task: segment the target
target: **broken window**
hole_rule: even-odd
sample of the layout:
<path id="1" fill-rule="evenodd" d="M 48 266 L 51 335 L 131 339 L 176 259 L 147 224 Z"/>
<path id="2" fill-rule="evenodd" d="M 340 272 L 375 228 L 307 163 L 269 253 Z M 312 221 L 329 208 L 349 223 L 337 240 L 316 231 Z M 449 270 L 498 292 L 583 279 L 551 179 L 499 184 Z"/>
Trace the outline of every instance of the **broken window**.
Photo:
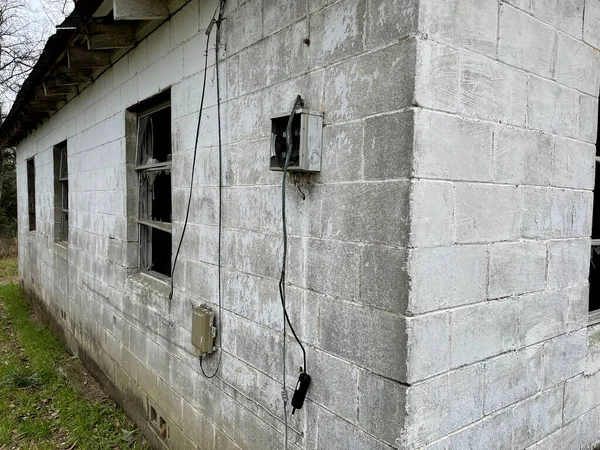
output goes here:
<path id="1" fill-rule="evenodd" d="M 67 146 L 67 142 L 66 141 L 54 147 L 54 175 L 55 181 L 54 185 L 55 191 L 55 240 L 64 242 L 68 241 L 69 204 L 68 201 L 69 194 L 68 173 Z"/>
<path id="2" fill-rule="evenodd" d="M 593 208 L 592 243 L 590 261 L 589 283 L 590 287 L 589 304 L 589 311 L 597 313 L 590 317 L 592 323 L 600 320 L 600 142 L 596 142 L 595 173 L 594 201 Z M 600 120 L 597 128 L 600 133 Z"/>
<path id="3" fill-rule="evenodd" d="M 30 231 L 34 231 L 36 228 L 36 216 L 35 193 L 35 168 L 34 159 L 32 158 L 27 161 L 27 178 L 28 200 L 29 229 Z"/>
<path id="4" fill-rule="evenodd" d="M 596 175 L 595 179 L 593 216 L 592 239 L 592 244 L 590 262 L 590 269 L 589 282 L 590 286 L 589 309 L 590 312 L 600 310 L 600 145 L 596 144 Z"/>
<path id="5" fill-rule="evenodd" d="M 140 263 L 143 270 L 155 272 L 170 277 L 171 273 L 172 230 L 171 225 L 172 204 L 171 193 L 171 114 L 170 100 L 164 100 L 138 113 L 137 124 L 136 171 L 138 175 L 139 191 L 139 203 L 138 220 L 140 236 Z"/>

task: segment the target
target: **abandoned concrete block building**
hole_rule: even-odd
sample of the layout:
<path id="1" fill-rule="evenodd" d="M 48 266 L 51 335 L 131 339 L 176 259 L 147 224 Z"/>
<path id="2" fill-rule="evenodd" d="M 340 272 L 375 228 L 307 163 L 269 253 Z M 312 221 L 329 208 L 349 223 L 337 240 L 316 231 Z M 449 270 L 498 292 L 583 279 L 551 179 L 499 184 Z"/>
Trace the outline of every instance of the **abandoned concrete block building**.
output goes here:
<path id="1" fill-rule="evenodd" d="M 600 0 L 78 0 L 75 10 L 51 38 L 0 130 L 0 144 L 17 147 L 19 200 L 20 286 L 62 339 L 133 418 L 156 448 L 217 450 L 554 449 L 592 449 L 600 440 L 600 201 L 594 205 L 600 64 Z M 303 408 L 290 414 L 299 371 L 312 377 Z M 298 342 L 283 315 L 281 293 Z M 279 293 L 284 247 L 287 269 Z M 282 385 L 290 398 L 284 411 Z"/>

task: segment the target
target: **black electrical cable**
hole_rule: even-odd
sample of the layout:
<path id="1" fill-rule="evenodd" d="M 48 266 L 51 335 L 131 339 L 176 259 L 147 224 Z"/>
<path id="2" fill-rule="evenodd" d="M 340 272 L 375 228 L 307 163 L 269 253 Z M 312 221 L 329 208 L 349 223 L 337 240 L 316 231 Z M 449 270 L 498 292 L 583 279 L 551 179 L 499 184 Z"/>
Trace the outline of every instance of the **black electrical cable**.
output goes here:
<path id="1" fill-rule="evenodd" d="M 219 72 L 219 57 L 218 53 L 220 44 L 220 33 L 224 10 L 225 0 L 221 0 L 219 15 L 216 21 L 216 29 L 215 63 L 216 83 L 218 135 L 218 152 L 219 174 L 219 195 L 218 222 L 218 292 L 219 324 L 218 331 L 222 337 L 222 296 L 221 273 L 221 255 L 222 233 L 222 194 L 223 188 L 222 165 L 222 138 L 221 115 L 220 89 Z M 214 378 L 217 374 L 221 364 L 223 351 L 221 346 L 219 353 L 219 358 L 213 375 L 207 375 L 203 367 L 203 361 L 202 357 L 199 358 L 202 375 L 209 379 Z"/>
<path id="2" fill-rule="evenodd" d="M 199 114 L 197 124 L 192 166 L 191 174 L 190 189 L 183 229 L 175 256 L 171 273 L 171 282 L 169 298 L 169 307 L 173 296 L 174 290 L 174 274 L 180 251 L 184 238 L 188 223 L 192 198 L 194 178 L 199 137 L 205 97 L 207 76 L 210 33 L 207 33 L 207 40 L 205 52 L 205 58 L 203 82 Z"/>
<path id="3" fill-rule="evenodd" d="M 286 184 L 287 174 L 293 150 L 292 131 L 292 123 L 296 113 L 296 109 L 303 107 L 302 97 L 298 95 L 296 99 L 288 121 L 286 131 L 287 149 L 285 163 L 283 169 L 282 194 L 282 218 L 283 240 L 283 250 L 282 267 L 279 285 L 279 291 L 285 319 L 284 324 L 284 335 L 285 333 L 286 322 L 290 329 L 303 354 L 303 373 L 306 373 L 306 350 L 296 333 L 288 315 L 286 304 L 286 295 L 285 284 L 288 242 L 286 216 Z"/>

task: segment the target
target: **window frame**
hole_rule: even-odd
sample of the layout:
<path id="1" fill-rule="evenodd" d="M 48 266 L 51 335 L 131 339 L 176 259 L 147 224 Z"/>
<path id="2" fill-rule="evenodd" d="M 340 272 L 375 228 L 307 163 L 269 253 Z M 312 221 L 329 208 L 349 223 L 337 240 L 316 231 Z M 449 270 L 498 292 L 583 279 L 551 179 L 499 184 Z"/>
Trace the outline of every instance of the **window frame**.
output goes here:
<path id="1" fill-rule="evenodd" d="M 36 231 L 36 202 L 35 195 L 36 197 L 35 180 L 35 157 L 32 157 L 26 160 L 27 183 L 28 201 L 28 221 L 29 231 Z"/>
<path id="2" fill-rule="evenodd" d="M 170 280 L 172 274 L 167 275 L 161 272 L 152 269 L 152 229 L 171 234 L 170 266 L 172 271 L 172 222 L 157 221 L 152 219 L 152 202 L 149 198 L 151 194 L 147 188 L 147 182 L 142 179 L 147 174 L 157 173 L 158 177 L 162 172 L 170 175 L 172 168 L 172 160 L 158 163 L 142 164 L 141 133 L 141 121 L 145 118 L 171 107 L 171 98 L 157 102 L 148 108 L 137 111 L 135 122 L 135 155 L 134 170 L 137 176 L 138 205 L 136 219 L 138 230 L 139 243 L 138 256 L 138 266 L 140 271 L 164 281 Z M 169 136 L 170 152 L 172 156 L 172 137 Z"/>
<path id="3" fill-rule="evenodd" d="M 54 234 L 55 242 L 68 243 L 69 237 L 69 180 L 68 157 L 68 146 L 66 140 L 54 146 L 54 169 L 55 181 L 54 185 L 55 191 L 54 203 L 55 209 Z"/>
<path id="4" fill-rule="evenodd" d="M 593 257 L 597 248 L 600 254 L 600 236 L 593 236 L 592 235 L 590 253 L 590 275 L 589 279 L 588 318 L 588 325 L 594 325 L 600 323 L 600 307 L 591 311 L 592 297 L 593 292 L 600 288 L 600 283 L 597 279 L 593 284 L 592 281 Z M 592 219 L 594 225 L 596 220 L 600 220 L 597 209 L 599 208 L 600 202 L 600 192 L 597 192 L 598 181 L 600 174 L 600 146 L 598 142 L 596 145 L 596 155 L 594 160 L 595 168 L 595 176 L 594 201 L 592 211 L 593 216 Z M 594 291 L 592 288 L 594 286 Z"/>

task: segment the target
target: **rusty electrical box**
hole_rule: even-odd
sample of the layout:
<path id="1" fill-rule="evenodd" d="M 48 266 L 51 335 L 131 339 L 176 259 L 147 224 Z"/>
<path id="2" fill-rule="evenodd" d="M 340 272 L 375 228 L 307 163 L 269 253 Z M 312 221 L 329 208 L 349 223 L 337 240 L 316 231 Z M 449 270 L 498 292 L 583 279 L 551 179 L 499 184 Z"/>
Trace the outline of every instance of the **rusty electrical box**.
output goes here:
<path id="1" fill-rule="evenodd" d="M 195 348 L 196 352 L 199 356 L 204 356 L 216 350 L 214 343 L 216 333 L 216 329 L 214 326 L 214 315 L 212 310 L 206 305 L 200 305 L 200 306 L 192 309 L 192 326 L 191 341 Z"/>

